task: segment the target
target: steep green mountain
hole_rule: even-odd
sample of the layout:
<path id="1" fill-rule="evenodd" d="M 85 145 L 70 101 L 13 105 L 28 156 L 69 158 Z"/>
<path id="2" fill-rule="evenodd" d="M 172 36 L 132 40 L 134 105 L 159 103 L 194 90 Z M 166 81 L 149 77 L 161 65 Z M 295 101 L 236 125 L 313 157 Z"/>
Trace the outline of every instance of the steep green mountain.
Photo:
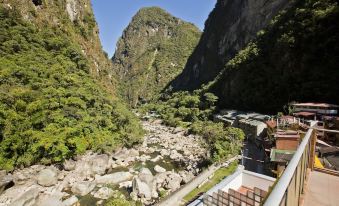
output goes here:
<path id="1" fill-rule="evenodd" d="M 291 1 L 287 0 L 218 0 L 214 9 L 209 16 L 205 24 L 205 29 L 198 45 L 188 60 L 184 70 L 171 84 L 175 90 L 186 89 L 192 90 L 200 87 L 201 85 L 213 80 L 220 72 L 223 68 L 225 63 L 231 59 L 252 40 L 255 38 L 257 32 L 265 27 L 276 14 L 281 10 L 289 6 Z"/>
<path id="2" fill-rule="evenodd" d="M 117 49 L 113 58 L 113 67 L 115 71 L 120 78 L 120 89 L 121 93 L 129 102 L 134 107 L 140 100 L 149 100 L 155 97 L 172 80 L 181 72 L 189 56 L 197 44 L 201 33 L 197 27 L 190 23 L 185 22 L 171 15 L 162 9 L 155 7 L 141 9 L 133 18 L 131 22 L 125 30 L 117 45 Z"/>
<path id="3" fill-rule="evenodd" d="M 338 61 L 339 57 L 339 1 L 335 0 L 298 0 L 295 5 L 283 12 L 272 21 L 266 29 L 259 32 L 256 40 L 251 43 L 244 49 L 233 59 L 226 64 L 222 72 L 211 87 L 211 91 L 218 95 L 220 100 L 220 106 L 267 112 L 275 112 L 281 110 L 282 106 L 292 101 L 305 101 L 326 102 L 339 104 L 339 85 L 338 87 L 339 73 Z"/>
<path id="4" fill-rule="evenodd" d="M 98 31 L 89 0 L 34 0 L 30 1 L 14 0 L 3 0 L 0 4 L 0 167 L 9 170 L 16 166 L 25 166 L 38 162 L 46 163 L 57 162 L 90 149 L 97 151 L 109 151 L 121 145 L 132 144 L 139 141 L 142 131 L 138 121 L 114 95 L 115 89 L 115 81 L 112 76 L 110 60 L 103 53 L 98 36 Z"/>

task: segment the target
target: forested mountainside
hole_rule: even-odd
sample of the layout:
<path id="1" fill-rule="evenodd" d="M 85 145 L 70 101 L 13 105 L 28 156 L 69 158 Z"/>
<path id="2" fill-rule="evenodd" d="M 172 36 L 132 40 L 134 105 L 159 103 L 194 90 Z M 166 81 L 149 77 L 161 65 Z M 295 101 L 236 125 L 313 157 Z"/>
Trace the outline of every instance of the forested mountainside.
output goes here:
<path id="1" fill-rule="evenodd" d="M 201 85 L 213 80 L 220 72 L 223 68 L 225 63 L 229 61 L 232 58 L 252 40 L 255 38 L 257 32 L 265 27 L 277 13 L 291 4 L 291 0 L 218 0 L 214 9 L 209 16 L 205 24 L 205 29 L 198 45 L 188 60 L 184 70 L 171 84 L 175 90 L 191 90 L 199 88 Z"/>
<path id="2" fill-rule="evenodd" d="M 175 17 L 158 7 L 142 8 L 133 18 L 118 42 L 116 51 L 114 57 L 112 58 L 114 71 L 120 78 L 120 92 L 132 106 L 136 106 L 139 100 L 149 100 L 153 98 L 163 90 L 169 82 L 175 78 L 182 70 L 188 58 L 197 44 L 201 34 L 200 30 L 195 26 Z"/>
<path id="3" fill-rule="evenodd" d="M 249 110 L 253 110 L 265 112 L 275 112 L 281 110 L 282 106 L 292 101 L 307 102 L 307 101 L 326 102 L 339 104 L 339 88 L 338 84 L 339 76 L 339 69 L 338 65 L 339 53 L 339 11 L 338 0 L 298 0 L 294 6 L 286 10 L 271 21 L 267 28 L 259 32 L 256 40 L 249 44 L 230 61 L 226 64 L 222 72 L 213 84 L 210 90 L 219 96 L 219 105 L 223 107 L 228 107 Z"/>
<path id="4" fill-rule="evenodd" d="M 139 141 L 142 131 L 138 121 L 130 111 L 114 96 L 115 90 L 115 81 L 111 72 L 111 63 L 102 50 L 98 35 L 98 29 L 94 18 L 89 0 L 34 0 L 30 1 L 14 0 L 2 0 L 0 7 L 0 168 L 11 170 L 16 166 L 26 166 L 37 162 L 46 163 L 57 162 L 83 152 L 88 149 L 96 151 L 104 151 L 111 150 L 122 144 L 132 144 Z"/>

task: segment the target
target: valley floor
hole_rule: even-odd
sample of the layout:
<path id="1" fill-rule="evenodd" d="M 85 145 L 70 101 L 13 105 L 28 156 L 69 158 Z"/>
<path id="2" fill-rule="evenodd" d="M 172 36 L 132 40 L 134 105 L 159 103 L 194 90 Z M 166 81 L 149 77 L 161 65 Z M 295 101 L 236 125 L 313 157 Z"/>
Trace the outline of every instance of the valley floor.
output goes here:
<path id="1" fill-rule="evenodd" d="M 83 205 L 104 204 L 107 199 L 121 196 L 122 198 L 141 202 L 146 205 L 155 203 L 172 192 L 179 189 L 182 185 L 190 181 L 201 171 L 200 164 L 203 160 L 207 151 L 202 145 L 201 137 L 192 135 L 188 135 L 184 129 L 167 127 L 162 125 L 160 120 L 153 121 L 143 121 L 143 127 L 148 132 L 145 138 L 143 144 L 130 149 L 124 148 L 113 154 L 98 154 L 91 152 L 67 161 L 61 165 L 46 166 L 42 165 L 34 165 L 30 167 L 16 170 L 11 174 L 0 174 L 0 194 L 2 189 L 5 189 L 0 196 L 0 205 L 44 205 L 46 202 L 49 205 L 72 205 L 77 202 Z"/>

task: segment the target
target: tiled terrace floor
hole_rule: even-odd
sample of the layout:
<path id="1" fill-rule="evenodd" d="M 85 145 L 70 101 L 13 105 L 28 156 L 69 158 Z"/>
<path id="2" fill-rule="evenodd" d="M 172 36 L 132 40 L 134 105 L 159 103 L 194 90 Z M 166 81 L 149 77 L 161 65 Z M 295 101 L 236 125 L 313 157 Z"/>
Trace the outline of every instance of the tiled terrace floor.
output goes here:
<path id="1" fill-rule="evenodd" d="M 307 185 L 304 202 L 304 206 L 339 206 L 339 177 L 337 176 L 327 174 L 315 171 L 311 171 L 309 179 Z"/>

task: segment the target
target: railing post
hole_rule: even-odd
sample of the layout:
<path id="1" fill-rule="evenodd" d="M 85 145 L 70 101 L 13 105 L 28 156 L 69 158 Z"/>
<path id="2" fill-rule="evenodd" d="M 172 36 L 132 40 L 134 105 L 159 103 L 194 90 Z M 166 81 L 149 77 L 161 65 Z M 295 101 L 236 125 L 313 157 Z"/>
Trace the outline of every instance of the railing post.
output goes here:
<path id="1" fill-rule="evenodd" d="M 310 157 L 309 167 L 311 170 L 312 172 L 314 169 L 315 155 L 315 151 L 316 143 L 317 139 L 316 130 L 313 130 L 311 138 L 311 143 L 310 141 L 311 148 L 310 155 L 311 159 Z"/>
<path id="2" fill-rule="evenodd" d="M 314 166 L 315 147 L 316 141 L 316 133 L 312 127 L 317 123 L 312 121 L 310 125 L 311 127 L 306 134 L 292 158 L 282 175 L 277 181 L 278 181 L 272 190 L 269 194 L 263 205 L 266 206 L 280 206 L 283 204 L 294 206 L 299 204 L 299 200 L 296 199 L 300 197 L 300 186 L 303 190 L 303 185 L 300 184 L 305 181 L 306 176 L 306 172 L 307 168 L 313 168 Z M 302 164 L 305 164 L 305 172 L 303 173 L 301 172 Z M 298 175 L 302 175 L 303 181 L 298 180 Z"/>

